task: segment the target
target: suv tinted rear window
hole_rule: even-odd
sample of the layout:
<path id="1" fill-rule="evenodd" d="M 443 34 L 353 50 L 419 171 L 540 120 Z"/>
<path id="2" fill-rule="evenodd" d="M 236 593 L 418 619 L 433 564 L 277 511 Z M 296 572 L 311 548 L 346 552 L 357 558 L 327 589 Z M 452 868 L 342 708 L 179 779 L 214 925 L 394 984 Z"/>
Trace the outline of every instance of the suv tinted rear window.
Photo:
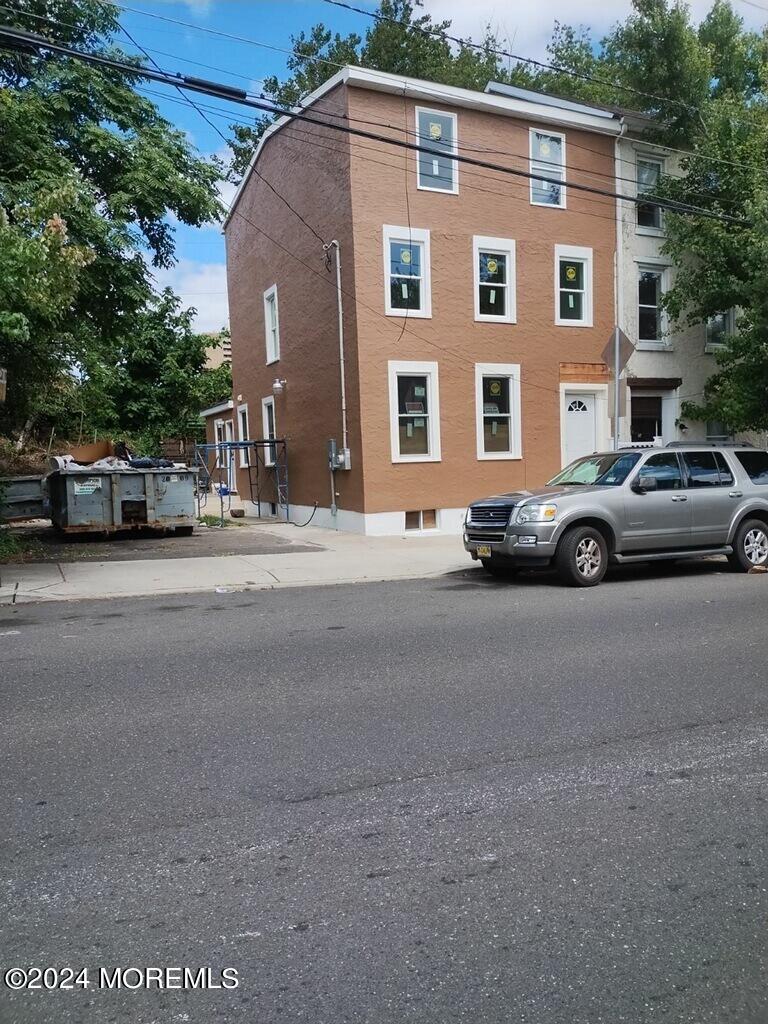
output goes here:
<path id="1" fill-rule="evenodd" d="M 736 451 L 734 454 L 753 482 L 757 484 L 763 484 L 768 485 L 768 452 L 760 451 Z"/>

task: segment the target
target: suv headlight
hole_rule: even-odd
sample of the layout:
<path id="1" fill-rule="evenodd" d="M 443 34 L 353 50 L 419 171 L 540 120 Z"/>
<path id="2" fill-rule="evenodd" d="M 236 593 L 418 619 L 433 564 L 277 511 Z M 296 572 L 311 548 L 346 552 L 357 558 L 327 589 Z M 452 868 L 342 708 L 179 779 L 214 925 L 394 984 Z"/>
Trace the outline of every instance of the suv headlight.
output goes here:
<path id="1" fill-rule="evenodd" d="M 553 504 L 533 504 L 523 506 L 518 512 L 515 520 L 518 525 L 535 522 L 550 522 L 555 519 L 557 511 L 557 505 Z"/>

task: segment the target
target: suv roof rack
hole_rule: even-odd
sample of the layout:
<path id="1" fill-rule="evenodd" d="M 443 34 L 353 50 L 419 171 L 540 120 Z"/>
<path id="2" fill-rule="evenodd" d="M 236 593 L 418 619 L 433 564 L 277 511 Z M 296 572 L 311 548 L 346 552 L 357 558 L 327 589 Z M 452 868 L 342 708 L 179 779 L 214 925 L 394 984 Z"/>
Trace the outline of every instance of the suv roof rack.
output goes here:
<path id="1" fill-rule="evenodd" d="M 700 442 L 688 441 L 671 441 L 664 446 L 667 448 L 754 448 L 755 446 L 749 442 L 738 442 L 732 441 L 720 442 L 704 441 Z"/>

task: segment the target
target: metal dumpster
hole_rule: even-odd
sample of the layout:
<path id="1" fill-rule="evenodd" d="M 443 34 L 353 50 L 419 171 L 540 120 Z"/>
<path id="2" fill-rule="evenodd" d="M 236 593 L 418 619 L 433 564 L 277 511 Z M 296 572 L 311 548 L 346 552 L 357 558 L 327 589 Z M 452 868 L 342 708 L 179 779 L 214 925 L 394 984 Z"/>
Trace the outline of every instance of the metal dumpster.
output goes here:
<path id="1" fill-rule="evenodd" d="M 45 490 L 43 475 L 27 475 L 23 476 L 0 478 L 0 521 L 12 522 L 40 518 L 46 518 L 48 514 L 48 502 Z"/>
<path id="2" fill-rule="evenodd" d="M 191 534 L 195 520 L 195 487 L 196 469 L 183 468 L 103 470 L 74 464 L 53 472 L 47 477 L 52 523 L 63 532 L 110 532 L 142 528 L 168 529 L 180 533 Z"/>

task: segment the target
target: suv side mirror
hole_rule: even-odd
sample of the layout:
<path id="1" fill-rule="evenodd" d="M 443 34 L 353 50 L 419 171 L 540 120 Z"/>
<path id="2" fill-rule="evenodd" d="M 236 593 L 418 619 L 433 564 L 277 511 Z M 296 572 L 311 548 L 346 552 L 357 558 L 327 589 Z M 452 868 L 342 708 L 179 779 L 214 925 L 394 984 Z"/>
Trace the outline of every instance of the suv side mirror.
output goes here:
<path id="1" fill-rule="evenodd" d="M 646 475 L 640 474 L 632 486 L 632 488 L 636 493 L 643 494 L 652 491 L 656 491 L 658 487 L 657 477 L 650 475 Z"/>

